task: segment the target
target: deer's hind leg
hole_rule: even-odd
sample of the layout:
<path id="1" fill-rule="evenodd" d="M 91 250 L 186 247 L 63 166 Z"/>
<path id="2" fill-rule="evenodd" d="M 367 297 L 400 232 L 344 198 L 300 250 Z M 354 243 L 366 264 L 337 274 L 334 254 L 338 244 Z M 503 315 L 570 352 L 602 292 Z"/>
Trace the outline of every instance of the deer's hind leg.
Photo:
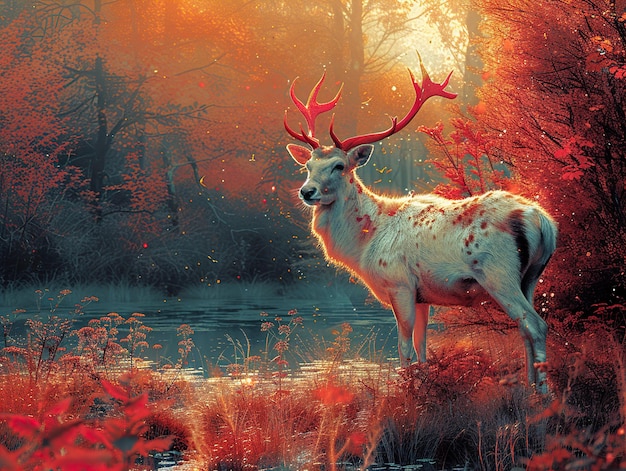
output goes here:
<path id="1" fill-rule="evenodd" d="M 494 271 L 487 271 L 477 270 L 476 279 L 492 298 L 497 302 L 510 318 L 517 322 L 519 330 L 525 346 L 526 354 L 526 368 L 529 385 L 534 385 L 538 392 L 547 393 L 547 379 L 546 374 L 541 364 L 546 363 L 546 348 L 547 324 L 535 310 L 531 303 L 527 298 L 527 293 L 522 292 L 521 281 L 508 274 L 502 273 L 494 266 Z M 486 277 L 483 273 L 491 273 L 491 277 Z"/>

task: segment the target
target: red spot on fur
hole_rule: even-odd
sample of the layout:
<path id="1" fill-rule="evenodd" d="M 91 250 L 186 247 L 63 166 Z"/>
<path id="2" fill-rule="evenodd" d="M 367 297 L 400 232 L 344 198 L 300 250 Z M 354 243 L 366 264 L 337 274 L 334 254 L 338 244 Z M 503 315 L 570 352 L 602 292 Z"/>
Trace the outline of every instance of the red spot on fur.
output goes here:
<path id="1" fill-rule="evenodd" d="M 465 246 L 468 247 L 469 247 L 470 243 L 472 243 L 474 239 L 474 235 L 473 234 L 469 234 L 469 235 L 465 240 Z"/>
<path id="2" fill-rule="evenodd" d="M 378 214 L 382 214 L 384 213 L 390 216 L 395 216 L 397 212 L 400 208 L 402 204 L 396 201 L 383 200 L 378 203 Z"/>
<path id="3" fill-rule="evenodd" d="M 475 265 L 479 263 L 478 260 L 474 259 L 472 263 Z"/>
<path id="4" fill-rule="evenodd" d="M 480 204 L 476 203 L 472 203 L 466 202 L 460 206 L 465 210 L 456 216 L 456 217 L 453 221 L 453 225 L 460 224 L 464 227 L 466 227 L 472 224 L 475 216 L 481 206 Z"/>
<path id="5" fill-rule="evenodd" d="M 483 221 L 480 226 L 481 229 L 485 229 L 486 228 L 488 224 L 487 221 Z"/>
<path id="6" fill-rule="evenodd" d="M 370 215 L 366 214 L 361 217 L 357 216 L 356 218 L 357 222 L 361 224 L 361 237 L 371 237 L 376 229 L 371 220 Z"/>

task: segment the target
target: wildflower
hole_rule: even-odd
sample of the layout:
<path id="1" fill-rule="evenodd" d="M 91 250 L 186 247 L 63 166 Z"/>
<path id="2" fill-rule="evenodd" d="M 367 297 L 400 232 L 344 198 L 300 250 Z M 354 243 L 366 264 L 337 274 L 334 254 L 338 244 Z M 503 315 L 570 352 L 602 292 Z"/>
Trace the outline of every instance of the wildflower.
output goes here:
<path id="1" fill-rule="evenodd" d="M 8 346 L 10 347 L 6 347 L 2 350 L 7 354 L 20 355 L 26 356 L 28 352 L 27 349 L 19 347 L 13 346 Z"/>
<path id="2" fill-rule="evenodd" d="M 72 293 L 72 291 L 68 289 L 65 289 L 60 291 L 60 295 L 65 296 L 66 296 Z"/>
<path id="3" fill-rule="evenodd" d="M 303 318 L 300 316 L 299 316 L 292 319 L 293 324 L 298 325 L 304 324 L 303 323 Z"/>
<path id="4" fill-rule="evenodd" d="M 282 326 L 279 326 L 278 331 L 280 334 L 289 335 L 291 332 L 291 327 L 290 329 L 289 325 L 281 325 Z"/>
<path id="5" fill-rule="evenodd" d="M 79 355 L 74 355 L 66 354 L 68 355 L 64 355 L 60 358 L 60 362 L 64 364 L 69 367 L 75 368 L 79 366 L 83 358 Z"/>
<path id="6" fill-rule="evenodd" d="M 263 322 L 261 326 L 261 331 L 267 331 L 271 330 L 271 328 L 275 325 L 271 322 Z"/>
<path id="7" fill-rule="evenodd" d="M 261 317 L 267 317 L 269 314 L 267 312 L 263 311 L 260 314 Z"/>
<path id="8" fill-rule="evenodd" d="M 288 350 L 288 342 L 285 340 L 280 340 L 279 342 L 278 340 L 274 346 L 274 349 L 280 353 L 282 353 L 287 350 Z"/>
<path id="9" fill-rule="evenodd" d="M 177 330 L 179 336 L 190 336 L 194 334 L 194 330 L 187 324 L 182 324 Z"/>
<path id="10" fill-rule="evenodd" d="M 291 316 L 292 316 L 298 313 L 297 309 L 292 309 L 288 311 L 288 315 Z"/>

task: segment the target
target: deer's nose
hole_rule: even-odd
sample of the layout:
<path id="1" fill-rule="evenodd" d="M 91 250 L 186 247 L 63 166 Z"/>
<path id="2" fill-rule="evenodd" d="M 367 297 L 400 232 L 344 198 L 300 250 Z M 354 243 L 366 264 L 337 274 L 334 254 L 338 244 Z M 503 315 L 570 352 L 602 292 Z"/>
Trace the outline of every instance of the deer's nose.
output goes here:
<path id="1" fill-rule="evenodd" d="M 308 188 L 302 187 L 304 188 L 301 188 L 300 192 L 302 199 L 306 201 L 310 201 L 314 196 L 317 190 L 314 188 Z"/>

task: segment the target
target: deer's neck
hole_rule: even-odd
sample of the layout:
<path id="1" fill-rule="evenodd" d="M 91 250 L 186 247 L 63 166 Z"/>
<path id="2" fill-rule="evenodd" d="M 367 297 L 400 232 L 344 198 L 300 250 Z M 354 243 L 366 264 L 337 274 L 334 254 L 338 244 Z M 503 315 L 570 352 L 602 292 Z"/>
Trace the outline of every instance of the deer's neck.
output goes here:
<path id="1" fill-rule="evenodd" d="M 381 198 L 368 190 L 354 173 L 350 181 L 346 185 L 340 197 L 330 206 L 317 206 L 314 210 L 312 225 L 313 232 L 322 243 L 327 257 L 346 266 L 354 268 L 364 248 L 375 235 L 377 230 L 377 220 L 380 214 Z"/>

